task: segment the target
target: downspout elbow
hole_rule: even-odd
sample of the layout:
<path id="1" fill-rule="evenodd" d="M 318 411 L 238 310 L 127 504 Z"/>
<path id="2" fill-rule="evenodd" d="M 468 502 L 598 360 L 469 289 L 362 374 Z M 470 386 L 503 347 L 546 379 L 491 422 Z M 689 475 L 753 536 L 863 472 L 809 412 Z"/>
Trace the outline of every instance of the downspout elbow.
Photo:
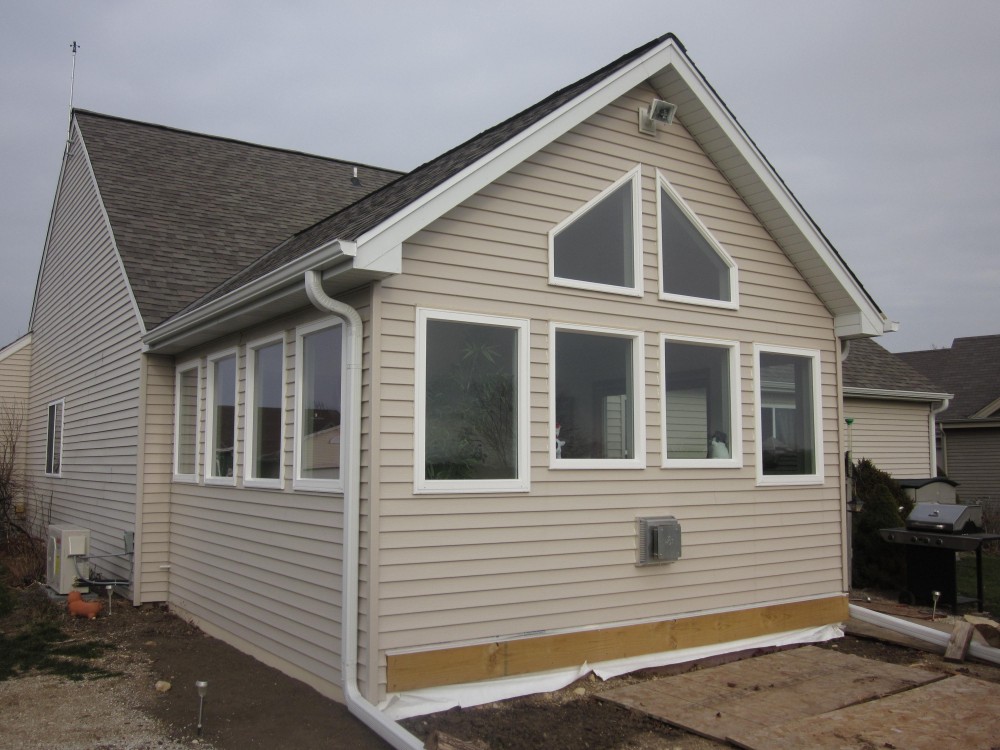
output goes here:
<path id="1" fill-rule="evenodd" d="M 346 360 L 344 364 L 346 396 L 342 405 L 346 418 L 342 422 L 347 428 L 345 472 L 342 477 L 344 489 L 343 513 L 342 610 L 341 652 L 343 693 L 348 710 L 396 750 L 419 750 L 424 746 L 416 737 L 383 714 L 362 695 L 357 683 L 358 615 L 358 602 L 360 559 L 360 492 L 363 326 L 359 313 L 350 305 L 332 298 L 322 289 L 322 272 L 310 270 L 305 272 L 304 285 L 307 296 L 315 307 L 338 317 L 344 322 L 347 332 Z"/>
<path id="2" fill-rule="evenodd" d="M 946 410 L 950 404 L 950 398 L 944 398 L 936 408 L 932 407 L 929 414 L 930 468 L 930 473 L 932 478 L 937 476 L 938 471 L 937 460 L 937 437 L 936 416 Z"/>

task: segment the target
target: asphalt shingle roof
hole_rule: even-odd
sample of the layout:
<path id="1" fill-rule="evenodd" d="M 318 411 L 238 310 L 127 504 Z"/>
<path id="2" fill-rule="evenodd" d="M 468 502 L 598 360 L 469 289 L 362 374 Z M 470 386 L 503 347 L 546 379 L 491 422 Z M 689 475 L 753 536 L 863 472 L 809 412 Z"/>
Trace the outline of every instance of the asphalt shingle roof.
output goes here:
<path id="1" fill-rule="evenodd" d="M 149 330 L 189 305 L 293 234 L 400 177 L 400 172 L 199 134 L 77 110 L 76 115 L 122 260 L 144 323 Z M 358 169 L 357 185 L 352 180 L 355 165 Z"/>
<path id="2" fill-rule="evenodd" d="M 554 93 L 527 109 L 413 170 L 399 179 L 330 217 L 303 230 L 200 299 L 191 308 L 196 308 L 239 288 L 300 257 L 311 250 L 335 239 L 354 240 L 506 142 L 584 92 L 604 78 L 625 66 L 668 39 L 677 39 L 671 33 L 644 44 L 597 71 Z"/>
<path id="3" fill-rule="evenodd" d="M 944 393 L 933 382 L 908 364 L 898 356 L 888 351 L 872 339 L 856 339 L 851 341 L 848 356 L 844 359 L 842 368 L 844 387 L 880 390 L 906 391 L 924 393 Z"/>
<path id="4" fill-rule="evenodd" d="M 985 336 L 956 338 L 950 348 L 904 352 L 897 354 L 901 359 L 955 395 L 941 420 L 970 418 L 1000 397 L 1000 335 Z"/>

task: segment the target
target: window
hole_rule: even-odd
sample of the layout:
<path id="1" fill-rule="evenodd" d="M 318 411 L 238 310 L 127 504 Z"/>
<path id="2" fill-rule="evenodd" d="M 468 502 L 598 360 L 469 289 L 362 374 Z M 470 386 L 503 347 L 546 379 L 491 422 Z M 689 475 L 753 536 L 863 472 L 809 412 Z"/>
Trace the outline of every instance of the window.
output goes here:
<path id="1" fill-rule="evenodd" d="M 739 342 L 709 340 L 684 337 L 666 336 L 663 340 L 663 353 L 664 467 L 742 467 L 741 427 L 739 402 Z"/>
<path id="2" fill-rule="evenodd" d="M 415 490 L 421 492 L 474 492 L 527 491 L 529 487 L 529 387 L 528 383 L 529 329 L 528 321 L 490 316 L 419 310 L 417 322 L 417 394 L 415 471 Z"/>
<path id="3" fill-rule="evenodd" d="M 269 486 L 276 487 L 281 485 L 283 459 L 284 415 L 284 344 L 282 339 L 250 343 L 247 348 L 247 400 L 245 434 L 246 449 L 244 482 L 248 486 Z"/>
<path id="4" fill-rule="evenodd" d="M 200 366 L 196 363 L 178 366 L 175 387 L 175 426 L 174 471 L 175 478 L 190 481 L 197 480 L 198 428 L 198 412 L 200 392 Z"/>
<path id="5" fill-rule="evenodd" d="M 786 484 L 819 482 L 823 480 L 819 366 L 819 353 L 814 351 L 774 347 L 768 348 L 757 346 L 755 350 L 755 375 L 759 420 L 757 435 L 758 482 L 762 484 Z"/>
<path id="6" fill-rule="evenodd" d="M 235 483 L 236 394 L 237 357 L 234 351 L 213 355 L 208 361 L 208 396 L 206 408 L 207 421 L 206 428 L 207 439 L 206 452 L 206 481 L 214 480 L 218 483 Z"/>
<path id="7" fill-rule="evenodd" d="M 341 471 L 342 459 L 341 434 L 342 396 L 343 330 L 339 322 L 324 321 L 299 328 L 296 349 L 296 407 L 295 486 L 300 489 L 342 491 Z"/>
<path id="8" fill-rule="evenodd" d="M 641 296 L 641 224 L 639 203 L 640 183 L 640 170 L 637 166 L 625 176 L 552 230 L 549 235 L 550 253 L 550 283 L 594 290 Z"/>
<path id="9" fill-rule="evenodd" d="M 643 367 L 641 333 L 565 325 L 553 325 L 551 330 L 552 360 L 554 364 L 554 387 L 550 388 L 552 424 L 550 464 L 554 468 L 643 468 L 645 459 L 642 412 L 643 396 Z"/>
<path id="10" fill-rule="evenodd" d="M 45 474 L 53 476 L 61 476 L 64 400 L 59 400 L 48 405 L 47 420 L 47 434 L 45 468 Z"/>
<path id="11" fill-rule="evenodd" d="M 737 269 L 733 261 L 700 220 L 662 175 L 658 173 L 658 210 L 659 222 L 661 299 L 737 309 L 738 305 Z"/>

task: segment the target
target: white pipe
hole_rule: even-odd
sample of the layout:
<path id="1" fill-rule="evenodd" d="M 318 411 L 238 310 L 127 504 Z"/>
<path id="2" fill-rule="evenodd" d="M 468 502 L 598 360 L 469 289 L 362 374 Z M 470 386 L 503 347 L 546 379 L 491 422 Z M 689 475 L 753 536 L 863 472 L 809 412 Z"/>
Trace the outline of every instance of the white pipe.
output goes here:
<path id="1" fill-rule="evenodd" d="M 343 691 L 348 710 L 397 750 L 419 750 L 424 746 L 416 737 L 387 717 L 362 695 L 357 683 L 359 561 L 360 555 L 360 493 L 363 326 L 359 313 L 348 305 L 328 296 L 323 289 L 321 272 L 310 270 L 305 273 L 305 290 L 313 305 L 344 320 L 347 336 L 345 370 L 347 396 L 341 408 L 347 413 L 341 424 L 346 424 L 347 458 L 344 477 L 343 520 L 342 630 L 341 647 Z"/>
<path id="2" fill-rule="evenodd" d="M 936 416 L 948 408 L 950 402 L 950 398 L 946 398 L 941 401 L 939 406 L 930 410 L 929 418 L 930 452 L 930 477 L 933 478 L 937 476 Z"/>
<path id="3" fill-rule="evenodd" d="M 871 624 L 939 646 L 942 650 L 946 648 L 950 639 L 950 634 L 932 628 L 854 605 L 850 603 L 849 610 L 850 616 L 863 622 Z M 968 653 L 975 658 L 996 664 L 1000 664 L 1000 649 L 986 646 L 976 642 L 971 642 Z"/>

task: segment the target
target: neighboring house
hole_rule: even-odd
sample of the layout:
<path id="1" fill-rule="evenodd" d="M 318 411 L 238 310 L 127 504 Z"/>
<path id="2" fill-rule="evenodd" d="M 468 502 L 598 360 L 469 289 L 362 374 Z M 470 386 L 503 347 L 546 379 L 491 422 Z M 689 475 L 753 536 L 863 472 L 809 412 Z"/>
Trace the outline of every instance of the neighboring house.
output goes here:
<path id="1" fill-rule="evenodd" d="M 964 501 L 1000 501 L 1000 335 L 955 338 L 950 348 L 898 353 L 900 358 L 931 380 L 954 394 L 949 407 L 939 416 L 941 468 L 951 480 L 958 482 L 957 494 Z"/>
<path id="2" fill-rule="evenodd" d="M 382 727 L 369 704 L 399 693 L 696 647 L 737 648 L 742 639 L 817 638 L 821 628 L 847 618 L 840 350 L 844 340 L 881 335 L 890 324 L 671 35 L 645 45 L 404 176 L 338 163 L 75 111 L 32 315 L 31 464 L 53 501 L 54 521 L 91 528 L 98 551 L 112 553 L 123 530 L 136 532 L 131 592 L 134 602 L 163 601 L 207 630 L 347 703 Z M 637 565 L 639 553 L 666 554 L 637 537 L 637 520 L 667 516 L 680 521 L 681 559 L 669 564 Z M 48 422 L 54 411 L 65 425 L 57 470 Z M 644 121 L 652 102 L 663 123 Z"/>
<path id="3" fill-rule="evenodd" d="M 845 418 L 853 420 L 848 429 L 848 447 L 854 459 L 868 458 L 877 466 L 898 479 L 923 479 L 937 477 L 935 416 L 947 405 L 951 396 L 872 339 L 857 339 L 849 342 L 847 355 L 843 358 L 843 393 Z"/>
<path id="4" fill-rule="evenodd" d="M 0 349 L 0 471 L 11 471 L 16 482 L 26 476 L 27 462 L 27 426 L 32 338 L 30 334 L 26 334 Z M 14 503 L 23 501 L 24 497 L 16 498 Z"/>

